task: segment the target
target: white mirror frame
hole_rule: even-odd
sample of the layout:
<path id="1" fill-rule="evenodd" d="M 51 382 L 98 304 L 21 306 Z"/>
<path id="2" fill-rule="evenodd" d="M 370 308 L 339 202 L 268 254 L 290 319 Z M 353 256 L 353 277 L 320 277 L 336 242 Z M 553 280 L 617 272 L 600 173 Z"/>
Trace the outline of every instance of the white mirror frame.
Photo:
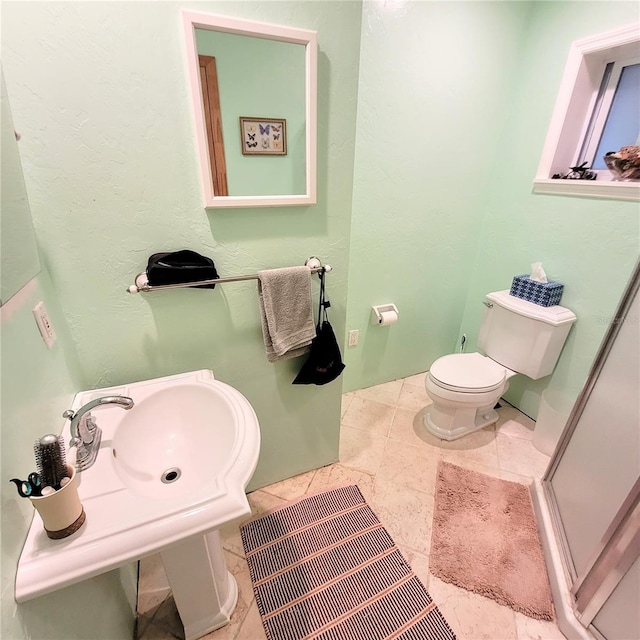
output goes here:
<path id="1" fill-rule="evenodd" d="M 310 30 L 244 20 L 225 16 L 182 10 L 188 74 L 191 92 L 201 178 L 205 208 L 277 207 L 282 206 L 307 206 L 316 204 L 317 132 L 317 32 Z M 306 130 L 306 193 L 297 195 L 241 196 L 218 196 L 214 193 L 204 116 L 195 29 L 201 29 L 231 33 L 247 36 L 305 45 L 305 108 Z"/>

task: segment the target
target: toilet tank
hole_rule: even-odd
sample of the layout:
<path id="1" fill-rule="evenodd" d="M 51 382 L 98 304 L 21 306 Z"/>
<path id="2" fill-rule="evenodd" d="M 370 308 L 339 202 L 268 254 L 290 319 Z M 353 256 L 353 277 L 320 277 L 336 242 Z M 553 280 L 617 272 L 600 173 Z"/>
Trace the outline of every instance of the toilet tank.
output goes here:
<path id="1" fill-rule="evenodd" d="M 486 294 L 485 301 L 485 309 L 478 339 L 478 346 L 485 354 L 505 367 L 534 379 L 539 379 L 552 373 L 572 325 L 577 319 L 573 312 L 559 305 L 544 307 L 511 295 L 508 290 Z"/>

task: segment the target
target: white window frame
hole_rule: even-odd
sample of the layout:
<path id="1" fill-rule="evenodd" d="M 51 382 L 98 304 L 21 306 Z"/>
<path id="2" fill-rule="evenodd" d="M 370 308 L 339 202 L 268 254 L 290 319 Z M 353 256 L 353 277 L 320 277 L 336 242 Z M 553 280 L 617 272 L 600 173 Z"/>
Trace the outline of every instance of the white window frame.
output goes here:
<path id="1" fill-rule="evenodd" d="M 597 180 L 567 180 L 550 178 L 557 173 L 568 173 L 570 166 L 575 166 L 586 131 L 586 127 L 600 86 L 606 64 L 611 61 L 637 57 L 640 46 L 640 25 L 636 24 L 573 42 L 571 47 L 533 187 L 534 193 L 640 201 L 640 182 L 612 181 L 609 172 L 601 172 Z"/>
<path id="2" fill-rule="evenodd" d="M 593 166 L 595 155 L 605 128 L 622 72 L 625 67 L 640 63 L 640 56 L 636 57 L 607 61 L 612 63 L 611 71 L 599 105 L 598 112 L 595 116 L 591 132 L 587 131 L 592 116 L 586 121 L 581 138 L 584 150 L 577 159 L 576 163 L 587 161 Z M 594 170 L 598 175 L 598 179 L 610 179 L 610 171 L 602 169 L 603 170 Z M 588 114 L 592 114 L 596 106 L 597 94 L 595 94 Z M 637 139 L 633 144 L 640 144 Z M 607 151 L 617 151 L 617 149 L 610 149 Z"/>

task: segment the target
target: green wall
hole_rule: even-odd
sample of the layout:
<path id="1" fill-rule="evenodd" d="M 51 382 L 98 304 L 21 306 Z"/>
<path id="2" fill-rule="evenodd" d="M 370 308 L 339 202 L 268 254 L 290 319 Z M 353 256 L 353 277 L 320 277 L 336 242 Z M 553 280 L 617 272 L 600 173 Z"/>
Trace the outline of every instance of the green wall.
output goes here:
<path id="1" fill-rule="evenodd" d="M 196 29 L 198 54 L 214 56 L 216 60 L 228 179 L 229 195 L 274 195 L 306 193 L 305 84 L 305 49 L 303 45 L 206 30 Z M 239 117 L 286 119 L 287 154 L 282 156 L 274 155 L 242 155 Z M 261 140 L 258 132 L 256 142 Z"/>
<path id="2" fill-rule="evenodd" d="M 491 178 L 504 119 L 508 116 L 513 83 L 519 69 L 520 47 L 531 8 L 530 3 L 478 2 L 418 2 L 396 3 L 366 2 L 364 8 L 362 36 L 349 283 L 347 329 L 360 329 L 360 345 L 346 349 L 345 389 L 350 390 L 425 371 L 436 358 L 455 349 L 485 211 L 486 185 Z M 370 324 L 371 305 L 395 302 L 399 311 L 399 323 L 385 328 Z"/>
<path id="3" fill-rule="evenodd" d="M 77 390 L 211 367 L 218 378 L 238 388 L 252 403 L 260 422 L 262 441 L 260 461 L 252 482 L 252 489 L 334 461 L 338 455 L 341 380 L 320 388 L 290 385 L 304 359 L 270 364 L 264 354 L 255 281 L 219 286 L 215 291 L 191 290 L 132 296 L 125 291 L 154 251 L 190 248 L 213 258 L 221 276 L 251 274 L 261 269 L 303 264 L 313 254 L 335 267 L 328 280 L 332 320 L 339 336 L 344 334 L 361 8 L 360 3 L 222 2 L 2 2 L 2 60 L 16 128 L 22 133 L 20 150 L 43 270 L 17 313 L 6 319 L 12 307 L 2 308 L 2 528 L 2 637 L 50 640 L 93 637 L 107 640 L 130 637 L 133 617 L 129 603 L 133 565 L 18 607 L 13 600 L 14 572 L 30 519 L 29 505 L 8 493 L 5 480 L 31 471 L 33 441 L 40 435 L 63 428 L 60 416 Z M 204 211 L 202 205 L 180 12 L 183 8 L 319 30 L 318 93 L 318 206 L 312 207 Z M 37 332 L 30 310 L 40 298 L 45 300 L 60 341 L 48 352 Z"/>
<path id="4" fill-rule="evenodd" d="M 484 292 L 508 288 L 512 276 L 541 259 L 551 277 L 566 283 L 564 301 L 579 317 L 551 383 L 564 390 L 581 385 L 638 253 L 638 204 L 536 195 L 530 190 L 571 40 L 638 20 L 638 5 L 625 2 L 182 2 L 143 3 L 3 2 L 2 57 L 16 128 L 23 134 L 20 149 L 44 271 L 2 311 L 2 479 L 24 473 L 35 437 L 61 427 L 59 415 L 79 388 L 98 387 L 207 367 L 245 394 L 256 409 L 264 438 L 254 488 L 337 459 L 341 381 L 322 387 L 291 387 L 299 360 L 270 365 L 264 356 L 254 281 L 221 286 L 212 291 L 185 290 L 130 297 L 125 291 L 153 251 L 189 248 L 213 257 L 222 276 L 300 263 L 315 254 L 335 267 L 327 280 L 335 332 L 360 328 L 360 345 L 346 350 L 345 390 L 354 389 L 426 370 L 434 359 L 455 349 L 463 331 L 474 349 Z M 181 7 L 319 30 L 319 201 L 317 207 L 211 211 L 202 208 L 181 31 Z M 95 619 L 96 638 L 131 624 L 121 575 L 114 573 L 15 609 L 12 576 L 29 519 L 28 505 L 7 493 L 3 483 L 2 637 L 42 637 L 52 625 L 61 638 L 81 638 L 78 628 Z M 48 305 L 60 342 L 47 352 L 32 321 L 31 307 L 42 298 Z M 542 383 L 514 382 L 508 398 L 535 416 Z M 395 302 L 400 310 L 400 323 L 386 329 L 369 325 L 371 304 Z M 66 612 L 70 602 L 86 614 L 75 627 Z"/>
<path id="5" fill-rule="evenodd" d="M 364 3 L 359 90 L 347 329 L 360 329 L 360 345 L 346 349 L 346 391 L 427 370 L 437 357 L 457 350 L 463 333 L 468 337 L 467 350 L 475 350 L 485 292 L 509 289 L 513 275 L 529 272 L 531 262 L 542 261 L 550 277 L 566 284 L 562 302 L 579 316 L 552 377 L 533 382 L 523 377 L 513 378 L 507 399 L 535 418 L 542 390 L 550 385 L 573 395 L 581 387 L 640 250 L 638 203 L 531 194 L 532 186 L 571 41 L 638 21 L 640 10 L 635 2 L 425 2 L 396 4 Z M 370 325 L 370 305 L 394 301 L 401 312 L 398 323 L 387 328 Z"/>
<path id="6" fill-rule="evenodd" d="M 262 440 L 260 461 L 251 486 L 257 487 L 337 460 L 341 382 L 313 388 L 290 385 L 304 359 L 269 364 L 264 352 L 255 281 L 236 283 L 209 290 L 184 290 L 132 296 L 124 292 L 153 252 L 189 248 L 214 258 L 220 276 L 251 274 L 261 269 L 300 265 L 313 254 L 335 267 L 327 283 L 337 335 L 344 334 L 361 8 L 359 3 L 290 2 L 18 3 L 3 4 L 3 63 L 17 127 L 22 130 L 25 175 L 36 230 L 76 346 L 86 387 L 98 387 L 211 367 L 217 377 L 239 389 L 251 401 L 260 421 Z M 205 211 L 202 206 L 182 29 L 182 7 L 319 31 L 318 95 L 318 206 L 308 207 Z"/>
<path id="7" fill-rule="evenodd" d="M 9 478 L 23 478 L 35 469 L 33 442 L 46 433 L 59 433 L 63 425 L 62 413 L 69 405 L 80 384 L 79 367 L 75 350 L 47 270 L 43 269 L 37 277 L 29 282 L 0 309 L 1 452 L 2 538 L 2 610 L 0 636 L 9 640 L 28 638 L 35 640 L 86 640 L 88 628 L 94 640 L 108 640 L 131 637 L 134 621 L 136 571 L 131 565 L 21 605 L 16 604 L 14 598 L 14 580 L 18 561 L 33 515 L 33 508 L 28 500 L 19 498 L 14 485 L 8 482 Z M 51 349 L 47 349 L 36 327 L 31 310 L 40 301 L 44 301 L 58 339 Z"/>
<path id="8" fill-rule="evenodd" d="M 574 311 L 578 317 L 552 377 L 533 382 L 520 375 L 513 379 L 506 398 L 531 416 L 537 417 L 541 393 L 549 385 L 574 397 L 582 386 L 640 252 L 640 211 L 638 203 L 532 194 L 532 180 L 537 168 L 571 41 L 637 22 L 640 18 L 640 6 L 634 2 L 584 2 L 578 12 L 573 2 L 539 2 L 528 20 L 526 36 L 522 44 L 521 71 L 514 85 L 509 116 L 497 146 L 501 151 L 487 184 L 485 220 L 478 241 L 478 252 L 472 268 L 461 331 L 470 337 L 470 349 L 474 348 L 482 311 L 482 297 L 485 292 L 510 288 L 512 275 L 529 272 L 531 262 L 541 261 L 550 279 L 562 282 L 565 286 L 561 303 Z"/>
<path id="9" fill-rule="evenodd" d="M 106 640 L 130 636 L 133 630 L 137 571 L 135 566 L 131 565 L 20 606 L 14 601 L 14 587 L 17 562 L 35 511 L 30 502 L 19 497 L 9 478 L 24 478 L 35 469 L 33 442 L 46 433 L 58 433 L 63 425 L 62 411 L 69 407 L 80 380 L 79 362 L 46 266 L 41 269 L 24 181 L 18 144 L 15 139 L 11 111 L 3 79 L 2 98 L 2 203 L 1 207 L 3 304 L 0 310 L 0 410 L 2 527 L 1 596 L 2 608 L 0 636 L 9 639 L 25 637 L 46 640 L 84 639 L 89 626 L 93 631 L 92 637 Z M 44 301 L 57 336 L 57 342 L 48 350 L 41 338 L 31 311 L 39 301 Z M 73 616 L 65 616 L 70 601 L 77 610 Z M 101 602 L 100 611 L 94 611 L 93 602 Z"/>

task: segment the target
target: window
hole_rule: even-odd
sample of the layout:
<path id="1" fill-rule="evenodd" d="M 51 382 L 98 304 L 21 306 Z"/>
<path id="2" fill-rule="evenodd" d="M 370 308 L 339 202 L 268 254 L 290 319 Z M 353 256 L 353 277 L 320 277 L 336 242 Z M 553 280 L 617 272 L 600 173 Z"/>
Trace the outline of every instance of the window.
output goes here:
<path id="1" fill-rule="evenodd" d="M 541 193 L 598 197 L 629 200 L 640 200 L 640 182 L 618 182 L 607 168 L 603 158 L 608 151 L 617 151 L 623 146 L 640 144 L 640 27 L 635 25 L 573 43 L 571 48 L 534 185 L 534 192 Z M 597 180 L 574 180 L 552 179 L 553 174 L 566 175 L 572 166 L 579 166 L 584 163 L 595 170 Z"/>
<path id="2" fill-rule="evenodd" d="M 582 143 L 582 148 L 578 163 L 587 162 L 590 167 L 596 170 L 607 170 L 603 155 L 610 151 L 617 151 L 623 146 L 640 144 L 638 140 L 640 132 L 640 62 L 633 60 L 618 61 L 607 63 L 600 90 L 597 96 L 588 126 L 588 130 Z"/>

